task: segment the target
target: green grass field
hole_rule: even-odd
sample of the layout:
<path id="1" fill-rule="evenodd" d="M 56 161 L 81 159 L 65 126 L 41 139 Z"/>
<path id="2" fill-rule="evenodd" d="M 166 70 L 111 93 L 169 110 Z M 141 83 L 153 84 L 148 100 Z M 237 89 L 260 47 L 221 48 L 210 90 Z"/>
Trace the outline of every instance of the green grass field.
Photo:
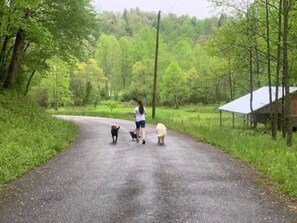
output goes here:
<path id="1" fill-rule="evenodd" d="M 297 163 L 296 134 L 294 134 L 294 146 L 290 148 L 286 147 L 286 142 L 279 136 L 276 142 L 272 140 L 268 130 L 263 127 L 256 131 L 249 129 L 245 124 L 242 116 L 235 116 L 234 128 L 233 129 L 232 115 L 227 113 L 223 113 L 223 124 L 220 128 L 220 115 L 215 106 L 211 105 L 210 106 L 199 105 L 195 106 L 187 106 L 179 109 L 165 108 L 156 108 L 156 119 L 152 121 L 151 114 L 151 108 L 147 108 L 147 122 L 153 124 L 160 122 L 164 123 L 168 127 L 176 130 L 180 132 L 188 134 L 200 141 L 206 142 L 214 145 L 230 154 L 234 157 L 241 159 L 262 172 L 265 177 L 276 182 L 282 192 L 293 198 L 297 198 Z M 82 115 L 108 117 L 131 120 L 134 120 L 132 113 L 135 105 L 131 104 L 121 104 L 111 112 L 107 106 L 99 105 L 95 110 L 93 107 L 77 108 L 62 108 L 57 111 L 50 110 L 50 113 L 59 114 Z"/>
<path id="2" fill-rule="evenodd" d="M 29 99 L 20 95 L 0 94 L 0 177 L 0 186 L 18 177 L 49 159 L 68 146 L 76 137 L 77 133 L 77 129 L 74 123 L 61 120 L 53 117 Z"/>

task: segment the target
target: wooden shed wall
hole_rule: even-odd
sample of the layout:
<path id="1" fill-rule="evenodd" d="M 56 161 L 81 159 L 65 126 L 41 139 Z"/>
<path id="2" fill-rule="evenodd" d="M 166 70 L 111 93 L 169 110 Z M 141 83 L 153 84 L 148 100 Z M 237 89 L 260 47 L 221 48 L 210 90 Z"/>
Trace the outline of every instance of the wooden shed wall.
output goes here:
<path id="1" fill-rule="evenodd" d="M 251 115 L 252 122 L 265 123 L 268 121 L 269 121 L 270 115 L 270 110 L 272 105 L 275 105 L 275 103 L 277 103 L 278 108 L 278 114 L 279 112 L 278 119 L 279 119 L 278 122 L 281 122 L 282 118 L 283 119 L 281 115 L 282 111 L 282 108 L 281 101 L 277 101 L 277 102 L 275 102 L 271 105 L 268 105 L 262 108 L 257 111 L 253 112 Z M 291 97 L 291 109 L 292 121 L 292 125 L 293 127 L 297 127 L 297 94 L 292 94 Z"/>
<path id="2" fill-rule="evenodd" d="M 292 126 L 296 128 L 297 126 L 297 94 L 295 93 L 296 94 L 292 94 L 291 99 L 291 108 L 292 122 Z"/>
<path id="3" fill-rule="evenodd" d="M 291 99 L 291 114 L 294 115 L 292 116 L 297 115 L 297 94 L 292 94 Z"/>

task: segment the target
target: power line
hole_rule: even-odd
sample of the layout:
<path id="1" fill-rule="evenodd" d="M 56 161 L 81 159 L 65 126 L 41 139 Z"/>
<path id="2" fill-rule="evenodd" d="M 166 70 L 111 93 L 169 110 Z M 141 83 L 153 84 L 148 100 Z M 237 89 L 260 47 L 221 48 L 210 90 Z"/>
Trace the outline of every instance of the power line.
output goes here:
<path id="1" fill-rule="evenodd" d="M 167 11 L 169 14 L 171 10 L 175 7 L 179 0 L 172 1 L 168 0 L 165 0 L 165 2 L 164 0 L 160 6 L 160 10 L 163 11 Z M 165 9 L 167 8 L 166 5 L 168 5 L 170 3 L 172 3 L 170 7 L 169 6 L 167 10 Z"/>

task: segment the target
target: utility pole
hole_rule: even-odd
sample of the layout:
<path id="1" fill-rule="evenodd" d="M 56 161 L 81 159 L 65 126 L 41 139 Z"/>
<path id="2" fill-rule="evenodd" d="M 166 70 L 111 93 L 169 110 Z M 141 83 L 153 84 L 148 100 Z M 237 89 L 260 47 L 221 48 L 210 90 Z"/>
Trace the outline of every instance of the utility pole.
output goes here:
<path id="1" fill-rule="evenodd" d="M 156 41 L 155 62 L 154 77 L 153 94 L 152 111 L 152 118 L 155 119 L 156 109 L 156 97 L 157 79 L 157 75 L 158 59 L 159 41 L 159 35 L 160 21 L 160 17 L 161 11 L 159 11 L 158 14 L 157 30 Z"/>
<path id="2" fill-rule="evenodd" d="M 58 86 L 58 82 L 57 71 L 55 64 L 54 66 L 54 70 L 55 80 L 55 85 L 54 83 L 55 87 L 53 88 L 55 88 L 54 93 L 54 106 L 56 112 L 58 109 L 58 88 L 57 90 Z"/>

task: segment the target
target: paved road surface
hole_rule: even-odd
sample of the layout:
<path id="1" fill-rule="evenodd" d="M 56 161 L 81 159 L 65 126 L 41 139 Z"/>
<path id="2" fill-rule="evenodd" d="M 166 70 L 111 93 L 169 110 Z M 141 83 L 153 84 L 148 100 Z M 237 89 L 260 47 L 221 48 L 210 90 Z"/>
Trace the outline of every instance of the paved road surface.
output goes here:
<path id="1" fill-rule="evenodd" d="M 153 124 L 147 126 L 148 135 L 146 146 L 132 141 L 128 132 L 134 128 L 134 122 L 90 117 L 62 116 L 66 119 L 75 121 L 80 127 L 80 135 L 70 148 L 40 167 L 10 184 L 0 192 L 0 223 L 20 222 L 35 223 L 94 223 L 116 222 L 135 223 L 171 223 L 175 222 L 220 223 L 264 223 L 268 222 L 279 223 L 283 222 L 290 223 L 297 222 L 297 215 L 289 210 L 285 204 L 263 188 L 257 187 L 257 174 L 240 162 L 231 158 L 212 146 L 198 142 L 188 137 L 170 130 L 164 146 L 158 146 Z M 120 125 L 119 142 L 115 145 L 111 143 L 110 126 L 114 123 Z"/>

